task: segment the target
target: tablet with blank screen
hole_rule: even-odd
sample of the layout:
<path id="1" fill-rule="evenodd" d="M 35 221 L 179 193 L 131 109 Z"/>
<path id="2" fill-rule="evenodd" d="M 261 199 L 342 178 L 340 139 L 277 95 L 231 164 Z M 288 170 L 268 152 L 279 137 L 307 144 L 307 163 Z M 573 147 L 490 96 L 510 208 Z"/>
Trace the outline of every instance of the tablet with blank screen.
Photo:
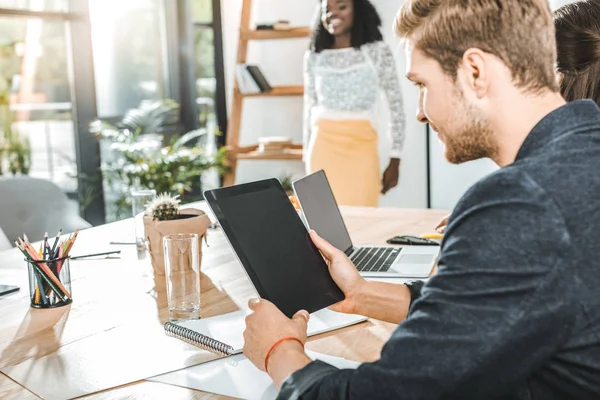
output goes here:
<path id="1" fill-rule="evenodd" d="M 327 265 L 309 235 L 278 179 L 269 179 L 250 183 L 206 191 L 205 198 L 215 215 L 235 252 L 260 296 L 272 302 L 289 318 L 302 309 L 313 312 L 329 306 L 344 299 L 344 295 L 330 276 Z"/>

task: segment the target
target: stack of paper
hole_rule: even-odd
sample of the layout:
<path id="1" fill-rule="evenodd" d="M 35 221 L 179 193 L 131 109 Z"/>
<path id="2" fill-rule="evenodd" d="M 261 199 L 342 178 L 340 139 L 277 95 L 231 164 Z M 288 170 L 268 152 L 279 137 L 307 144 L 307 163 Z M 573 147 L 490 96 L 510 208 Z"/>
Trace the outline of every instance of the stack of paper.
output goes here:
<path id="1" fill-rule="evenodd" d="M 148 379 L 150 381 L 174 385 L 237 398 L 252 400 L 265 400 L 276 399 L 278 391 L 268 374 L 259 370 L 242 354 L 224 358 Z M 306 352 L 313 360 L 318 359 L 342 369 L 356 369 L 361 363 L 313 352 Z"/>

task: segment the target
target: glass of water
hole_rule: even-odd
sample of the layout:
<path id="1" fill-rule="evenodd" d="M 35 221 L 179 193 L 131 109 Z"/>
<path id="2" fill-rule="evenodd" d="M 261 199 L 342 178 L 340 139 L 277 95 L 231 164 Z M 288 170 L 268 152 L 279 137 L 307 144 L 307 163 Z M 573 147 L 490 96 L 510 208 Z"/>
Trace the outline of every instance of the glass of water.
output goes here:
<path id="1" fill-rule="evenodd" d="M 156 195 L 156 191 L 151 189 L 131 189 L 132 211 L 134 220 L 136 241 L 135 239 L 138 259 L 142 259 L 146 258 L 146 248 L 147 250 L 143 217 L 146 210 L 146 205 L 153 200 Z"/>
<path id="2" fill-rule="evenodd" d="M 171 234 L 163 237 L 165 267 L 166 289 L 170 320 L 173 321 L 180 321 L 200 318 L 200 284 L 199 243 L 197 234 Z"/>

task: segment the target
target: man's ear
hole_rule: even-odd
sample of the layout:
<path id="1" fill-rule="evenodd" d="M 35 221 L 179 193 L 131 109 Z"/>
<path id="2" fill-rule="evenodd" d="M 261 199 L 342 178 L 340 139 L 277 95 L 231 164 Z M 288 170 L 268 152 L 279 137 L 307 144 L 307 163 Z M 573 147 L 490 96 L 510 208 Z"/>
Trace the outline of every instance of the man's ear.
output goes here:
<path id="1" fill-rule="evenodd" d="M 491 81 L 490 83 L 491 72 L 488 58 L 490 55 L 477 48 L 469 48 L 463 55 L 459 71 L 462 70 L 465 85 L 473 91 L 478 98 L 482 98 L 487 94 Z"/>

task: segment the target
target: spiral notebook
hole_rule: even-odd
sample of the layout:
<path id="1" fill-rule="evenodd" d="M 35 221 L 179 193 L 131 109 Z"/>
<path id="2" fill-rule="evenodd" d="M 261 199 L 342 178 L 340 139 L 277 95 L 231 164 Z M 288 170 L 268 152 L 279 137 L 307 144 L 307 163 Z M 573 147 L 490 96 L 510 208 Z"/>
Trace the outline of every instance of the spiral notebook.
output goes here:
<path id="1" fill-rule="evenodd" d="M 174 337 L 201 348 L 222 355 L 229 355 L 241 353 L 243 348 L 243 332 L 245 328 L 245 318 L 249 311 L 245 310 L 240 310 L 235 312 L 209 318 L 175 323 L 167 322 L 164 327 L 167 335 Z M 328 309 L 323 309 L 311 314 L 308 326 L 307 335 L 311 336 L 350 326 L 365 321 L 366 317 L 335 312 Z"/>

